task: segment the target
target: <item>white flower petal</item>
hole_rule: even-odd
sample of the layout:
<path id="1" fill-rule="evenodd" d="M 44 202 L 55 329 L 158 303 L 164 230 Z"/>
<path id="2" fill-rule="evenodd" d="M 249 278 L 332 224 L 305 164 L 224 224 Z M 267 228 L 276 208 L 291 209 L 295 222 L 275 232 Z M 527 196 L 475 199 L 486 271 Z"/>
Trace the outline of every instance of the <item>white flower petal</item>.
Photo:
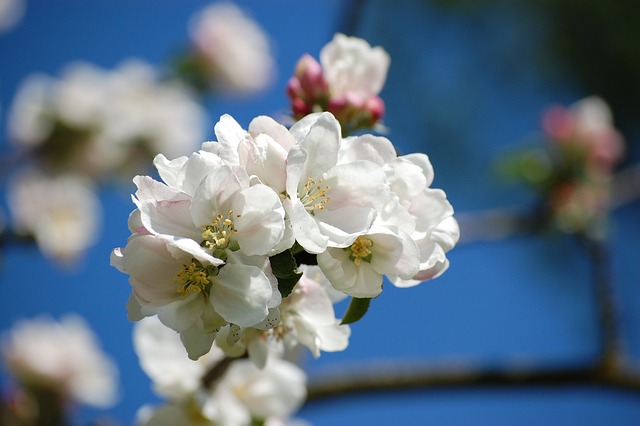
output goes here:
<path id="1" fill-rule="evenodd" d="M 272 289 L 270 281 L 260 269 L 254 266 L 227 264 L 221 269 L 219 274 L 214 279 L 214 284 L 211 291 L 210 300 L 215 310 L 227 321 L 243 327 L 251 326 L 265 319 L 268 313 L 267 305 L 272 295 Z"/>

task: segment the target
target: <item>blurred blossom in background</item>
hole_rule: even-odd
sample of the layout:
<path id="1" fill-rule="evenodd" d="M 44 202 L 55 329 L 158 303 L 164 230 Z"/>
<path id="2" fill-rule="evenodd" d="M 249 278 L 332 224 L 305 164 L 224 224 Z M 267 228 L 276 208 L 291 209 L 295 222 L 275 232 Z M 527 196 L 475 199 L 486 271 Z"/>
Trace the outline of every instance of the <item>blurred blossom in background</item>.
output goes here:
<path id="1" fill-rule="evenodd" d="M 9 182 L 8 199 L 12 222 L 16 233 L 26 236 L 32 236 L 45 256 L 64 265 L 73 266 L 100 237 L 103 224 L 103 209 L 92 182 L 82 175 L 70 173 L 61 174 L 54 177 L 48 176 L 37 170 L 23 170 Z"/>
<path id="2" fill-rule="evenodd" d="M 76 315 L 67 315 L 59 321 L 55 321 L 49 317 L 43 316 L 17 322 L 12 328 L 2 336 L 1 347 L 4 364 L 26 391 L 37 393 L 42 390 L 70 404 L 77 402 L 105 408 L 117 403 L 118 389 L 118 371 L 113 359 L 102 351 L 98 339 L 85 321 Z"/>
<path id="3" fill-rule="evenodd" d="M 19 89 L 9 114 L 9 137 L 19 149 L 30 150 L 43 168 L 52 173 L 73 170 L 96 179 L 114 178 L 124 173 L 130 175 L 148 170 L 150 159 L 159 152 L 177 156 L 191 152 L 197 145 L 193 142 L 204 139 L 205 119 L 204 109 L 195 100 L 187 87 L 178 81 L 160 81 L 156 70 L 150 65 L 138 60 L 128 60 L 112 71 L 103 69 L 91 64 L 78 62 L 67 66 L 59 79 L 38 74 L 27 77 Z"/>
<path id="4" fill-rule="evenodd" d="M 189 25 L 189 32 L 192 44 L 192 51 L 187 54 L 185 65 L 193 67 L 183 69 L 196 85 L 227 95 L 250 95 L 262 91 L 274 82 L 276 67 L 271 51 L 270 40 L 262 28 L 244 11 L 232 2 L 218 2 L 210 5 L 191 18 Z"/>
<path id="5" fill-rule="evenodd" d="M 26 0 L 0 0 L 0 34 L 11 30 L 18 24 L 25 14 L 26 4 Z"/>

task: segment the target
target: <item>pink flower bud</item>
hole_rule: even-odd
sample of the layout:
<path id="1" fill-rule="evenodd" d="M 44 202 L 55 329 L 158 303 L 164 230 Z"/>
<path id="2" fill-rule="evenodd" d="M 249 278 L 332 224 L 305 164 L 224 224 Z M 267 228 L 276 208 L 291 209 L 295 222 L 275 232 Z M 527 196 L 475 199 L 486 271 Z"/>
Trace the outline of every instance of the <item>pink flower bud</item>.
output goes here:
<path id="1" fill-rule="evenodd" d="M 544 112 L 542 120 L 543 122 L 543 127 L 546 133 L 552 138 L 558 141 L 565 141 L 571 139 L 575 129 L 574 119 L 570 111 L 563 107 L 557 106 L 553 106 Z"/>
<path id="2" fill-rule="evenodd" d="M 385 104 L 383 100 L 379 96 L 375 96 L 368 99 L 365 105 L 365 109 L 371 116 L 372 121 L 372 125 L 376 123 L 384 116 L 385 110 Z"/>

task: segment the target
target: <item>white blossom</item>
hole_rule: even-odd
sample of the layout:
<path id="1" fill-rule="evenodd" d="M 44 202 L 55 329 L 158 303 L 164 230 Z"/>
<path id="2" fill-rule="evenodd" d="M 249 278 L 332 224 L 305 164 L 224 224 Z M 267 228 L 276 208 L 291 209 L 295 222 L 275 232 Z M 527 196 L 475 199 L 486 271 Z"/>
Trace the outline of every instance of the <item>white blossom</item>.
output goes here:
<path id="1" fill-rule="evenodd" d="M 46 317 L 41 317 L 17 322 L 11 330 L 2 337 L 2 353 L 7 368 L 24 384 L 31 386 L 41 386 L 48 387 L 80 402 L 100 407 L 107 407 L 115 402 L 117 395 L 117 369 L 112 360 L 101 351 L 96 337 L 83 319 L 74 315 L 68 315 L 58 322 Z"/>
<path id="2" fill-rule="evenodd" d="M 222 354 L 215 346 L 211 353 L 197 361 L 188 360 L 177 335 L 154 318 L 148 318 L 136 326 L 134 340 L 141 365 L 154 382 L 154 388 L 170 399 L 164 405 L 155 408 L 147 407 L 139 413 L 139 423 L 145 425 L 166 425 L 179 424 L 190 425 L 217 424 L 233 426 L 250 426 L 253 419 L 286 418 L 299 408 L 306 394 L 305 374 L 292 363 L 271 356 L 263 369 L 256 368 L 251 361 L 244 359 L 234 359 L 221 377 L 208 389 L 202 386 L 202 377 L 221 360 Z"/>
<path id="3" fill-rule="evenodd" d="M 299 269 L 304 273 L 293 291 L 283 302 L 280 308 L 282 317 L 280 325 L 274 329 L 273 333 L 282 337 L 289 349 L 299 344 L 308 347 L 316 358 L 320 356 L 321 351 L 332 352 L 341 351 L 347 348 L 351 331 L 349 325 L 341 325 L 339 320 L 335 316 L 333 301 L 327 291 L 331 287 L 318 266 L 302 265 Z"/>
<path id="4" fill-rule="evenodd" d="M 271 324 L 246 328 L 223 328 L 216 343 L 229 357 L 238 357 L 246 352 L 251 361 L 259 368 L 264 368 L 269 355 L 286 353 L 301 345 L 306 346 L 317 359 L 322 351 L 331 352 L 341 351 L 347 348 L 351 331 L 349 325 L 341 325 L 334 312 L 333 304 L 347 296 L 335 290 L 317 265 L 300 265 L 299 269 L 303 274 L 290 295 L 285 298 L 277 309 L 272 309 L 268 318 Z"/>
<path id="5" fill-rule="evenodd" d="M 356 104 L 363 104 L 366 100 L 379 94 L 385 82 L 390 62 L 390 58 L 386 51 L 380 47 L 371 47 L 365 40 L 355 37 L 351 37 L 337 33 L 331 42 L 324 46 L 320 53 L 320 61 L 325 79 L 328 84 L 332 98 L 344 98 L 352 100 Z"/>
<path id="6" fill-rule="evenodd" d="M 309 253 L 321 253 L 328 247 L 346 247 L 353 243 L 357 237 L 368 230 L 376 216 L 376 205 L 386 198 L 388 190 L 382 168 L 367 160 L 359 160 L 338 165 L 338 152 L 341 140 L 340 125 L 330 112 L 309 116 L 292 127 L 291 131 L 298 140 L 298 144 L 291 149 L 287 158 L 287 180 L 286 185 L 287 197 L 284 201 L 296 241 Z"/>
<path id="7" fill-rule="evenodd" d="M 37 74 L 27 77 L 19 89 L 9 113 L 9 138 L 19 146 L 30 149 L 37 148 L 34 152 L 42 164 L 53 171 L 72 170 L 99 177 L 130 168 L 140 170 L 147 159 L 159 152 L 172 156 L 182 155 L 193 150 L 203 134 L 204 111 L 184 85 L 173 81 L 161 82 L 155 70 L 149 65 L 137 60 L 124 61 L 116 70 L 106 70 L 84 62 L 69 63 L 58 79 Z"/>
<path id="8" fill-rule="evenodd" d="M 269 187 L 258 182 L 252 185 L 244 169 L 216 163 L 219 167 L 204 172 L 207 167 L 201 167 L 207 156 L 203 153 L 182 161 L 166 162 L 163 156 L 159 158 L 161 174 L 167 177 L 174 187 L 168 186 L 149 177 L 139 176 L 134 181 L 138 187 L 134 200 L 138 208 L 131 216 L 129 225 L 133 233 L 126 247 L 114 251 L 112 261 L 114 265 L 129 275 L 135 302 L 131 302 L 132 318 L 157 314 L 166 325 L 179 332 L 191 357 L 196 358 L 208 351 L 220 327 L 228 323 L 244 327 L 252 326 L 266 319 L 270 308 L 276 307 L 281 301 L 276 279 L 272 274 L 267 256 L 280 242 L 284 234 L 284 211 L 278 195 Z M 193 196 L 181 191 L 175 187 L 187 189 Z"/>
<path id="9" fill-rule="evenodd" d="M 265 419 L 273 416 L 282 417 L 287 417 L 294 413 L 302 404 L 306 395 L 306 376 L 299 368 L 292 363 L 278 358 L 269 358 L 265 368 L 260 369 L 248 360 L 234 361 L 214 391 L 214 401 L 221 401 L 217 404 L 213 403 L 204 408 L 211 418 L 218 420 L 221 424 L 230 425 L 236 424 L 241 425 L 248 423 L 242 422 L 233 423 L 242 418 L 250 418 Z"/>
<path id="10" fill-rule="evenodd" d="M 44 254 L 63 263 L 68 263 L 78 259 L 86 250 L 96 242 L 102 222 L 102 207 L 93 187 L 84 177 L 71 174 L 51 177 L 34 170 L 21 173 L 10 181 L 8 200 L 16 232 L 33 236 Z"/>
<path id="11" fill-rule="evenodd" d="M 152 381 L 155 392 L 164 397 L 177 401 L 184 400 L 197 391 L 201 386 L 203 377 L 212 364 L 220 361 L 224 355 L 221 351 L 214 349 L 196 361 L 189 359 L 177 333 L 173 330 L 165 326 L 155 317 L 147 317 L 136 323 L 133 330 L 133 341 L 135 350 L 142 368 Z"/>
<path id="12" fill-rule="evenodd" d="M 218 155 L 227 164 L 243 166 L 249 175 L 256 176 L 263 183 L 269 186 L 277 193 L 285 192 L 286 176 L 286 166 L 287 156 L 290 150 L 297 142 L 293 135 L 281 124 L 266 116 L 260 116 L 252 119 L 247 132 L 229 115 L 223 115 L 215 127 L 215 131 L 218 141 L 204 143 L 202 149 Z"/>
<path id="13" fill-rule="evenodd" d="M 386 174 L 386 181 L 390 189 L 390 197 L 378 205 L 378 215 L 371 234 L 362 236 L 355 247 L 350 247 L 350 252 L 340 253 L 334 250 L 319 256 L 319 263 L 333 284 L 339 289 L 357 297 L 373 297 L 381 291 L 381 275 L 386 275 L 393 284 L 402 287 L 412 286 L 441 275 L 450 265 L 445 253 L 454 247 L 459 238 L 459 227 L 453 216 L 453 209 L 442 190 L 431 188 L 434 176 L 433 168 L 427 156 L 419 153 L 397 156 L 391 142 L 387 138 L 368 135 L 346 138 L 342 143 L 338 161 L 348 163 L 360 159 L 368 160 L 382 167 Z"/>
<path id="14" fill-rule="evenodd" d="M 258 24 L 233 3 L 227 2 L 219 2 L 209 6 L 196 15 L 192 20 L 190 27 L 191 38 L 197 53 L 204 59 L 211 74 L 211 81 L 217 89 L 228 92 L 253 93 L 261 90 L 271 83 L 275 73 L 275 65 L 270 51 L 269 40 Z"/>

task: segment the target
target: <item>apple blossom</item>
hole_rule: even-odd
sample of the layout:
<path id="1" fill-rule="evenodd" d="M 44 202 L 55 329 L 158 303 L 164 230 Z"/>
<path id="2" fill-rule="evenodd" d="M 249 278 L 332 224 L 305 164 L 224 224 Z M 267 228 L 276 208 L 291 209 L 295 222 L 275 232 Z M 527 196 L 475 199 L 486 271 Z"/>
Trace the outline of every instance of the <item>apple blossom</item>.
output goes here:
<path id="1" fill-rule="evenodd" d="M 225 356 L 222 352 L 214 349 L 196 361 L 189 359 L 179 338 L 175 331 L 165 326 L 155 317 L 147 317 L 135 323 L 133 331 L 133 341 L 135 350 L 142 368 L 152 381 L 155 392 L 162 396 L 176 401 L 184 399 L 198 390 L 201 386 L 203 377 L 212 364 L 219 362 Z"/>
<path id="2" fill-rule="evenodd" d="M 341 140 L 340 124 L 329 112 L 309 116 L 292 127 L 291 131 L 298 140 L 298 144 L 291 149 L 287 158 L 287 166 L 286 197 L 283 202 L 290 220 L 294 237 L 305 250 L 311 253 L 321 253 L 328 247 L 346 247 L 353 243 L 358 236 L 368 230 L 376 216 L 376 205 L 386 198 L 389 191 L 382 168 L 367 160 L 359 160 L 338 165 L 338 152 Z"/>
<path id="3" fill-rule="evenodd" d="M 404 287 L 414 285 L 442 274 L 449 266 L 445 253 L 453 248 L 459 239 L 459 227 L 453 216 L 453 210 L 443 191 L 430 187 L 434 178 L 433 168 L 427 156 L 420 153 L 398 156 L 389 139 L 379 136 L 364 135 L 344 139 L 340 147 L 339 162 L 348 163 L 358 160 L 367 160 L 384 169 L 391 196 L 378 205 L 378 215 L 370 231 L 359 238 L 354 246 L 345 251 L 330 250 L 318 256 L 318 263 L 335 287 L 355 297 L 374 297 L 381 292 L 382 275 L 386 275 L 394 285 Z"/>
<path id="4" fill-rule="evenodd" d="M 66 398 L 99 407 L 106 407 L 113 404 L 117 396 L 117 370 L 115 364 L 100 348 L 96 337 L 83 319 L 74 315 L 68 315 L 57 322 L 45 316 L 17 322 L 12 329 L 2 337 L 2 354 L 7 367 L 24 386 L 35 388 L 46 388 Z"/>
<path id="5" fill-rule="evenodd" d="M 275 192 L 280 193 L 285 192 L 287 154 L 297 141 L 285 126 L 266 116 L 260 116 L 252 119 L 247 132 L 229 115 L 225 113 L 214 127 L 218 142 L 204 142 L 201 150 L 216 153 L 226 164 L 243 166 L 249 175 L 256 176 L 263 183 L 271 187 Z"/>
<path id="6" fill-rule="evenodd" d="M 270 312 L 273 322 L 273 326 L 258 328 L 254 326 L 246 329 L 234 328 L 224 328 L 221 332 L 222 339 L 216 339 L 217 345 L 223 349 L 228 356 L 237 357 L 247 353 L 251 361 L 259 368 L 264 368 L 270 354 L 290 351 L 299 345 L 306 346 L 317 359 L 321 351 L 332 352 L 345 350 L 348 345 L 350 330 L 349 325 L 341 325 L 335 314 L 333 306 L 334 301 L 341 300 L 345 295 L 338 296 L 330 292 L 336 292 L 316 265 L 300 265 L 299 269 L 303 274 L 293 290 L 282 302 L 278 309 Z"/>
<path id="7" fill-rule="evenodd" d="M 293 291 L 283 302 L 280 308 L 282 318 L 280 324 L 274 328 L 272 332 L 275 336 L 284 340 L 286 348 L 290 349 L 300 344 L 308 347 L 316 358 L 320 356 L 320 351 L 332 352 L 346 350 L 351 331 L 349 325 L 341 325 L 335 314 L 331 297 L 328 293 L 327 289 L 331 288 L 319 267 L 311 265 L 300 265 L 303 275 Z"/>
<path id="8" fill-rule="evenodd" d="M 114 70 L 105 70 L 87 63 L 77 62 L 67 66 L 58 79 L 37 74 L 27 77 L 17 93 L 9 114 L 9 138 L 18 146 L 31 150 L 44 168 L 54 172 L 73 170 L 95 177 L 104 177 L 127 169 L 140 170 L 146 167 L 146 159 L 160 151 L 174 157 L 195 149 L 194 142 L 202 139 L 204 113 L 185 86 L 175 81 L 160 81 L 155 70 L 145 62 L 129 60 Z"/>
<path id="9" fill-rule="evenodd" d="M 605 230 L 606 214 L 610 202 L 612 173 L 624 154 L 624 140 L 619 131 L 614 127 L 612 113 L 605 101 L 597 96 L 589 96 L 574 103 L 568 107 L 554 105 L 543 112 L 542 123 L 546 145 L 544 150 L 525 154 L 520 159 L 516 157 L 512 169 L 515 173 L 543 196 L 542 205 L 545 210 L 543 225 L 553 225 L 563 232 L 587 234 L 595 238 L 600 238 Z"/>
<path id="10" fill-rule="evenodd" d="M 177 334 L 164 326 L 156 318 L 148 318 L 136 325 L 134 332 L 134 342 L 142 367 L 152 379 L 155 389 L 169 400 L 163 405 L 156 408 L 147 407 L 139 412 L 139 423 L 146 425 L 166 425 L 175 424 L 196 425 L 200 424 L 251 425 L 252 421 L 265 420 L 271 417 L 284 419 L 291 415 L 301 404 L 306 394 L 304 373 L 292 363 L 271 356 L 264 369 L 258 369 L 247 359 L 237 359 L 230 363 L 218 379 L 207 389 L 203 380 L 207 372 L 222 362 L 222 354 L 215 346 L 208 355 L 197 361 L 187 359 Z"/>
<path id="11" fill-rule="evenodd" d="M 207 7 L 192 18 L 190 26 L 190 33 L 196 56 L 195 62 L 201 74 L 205 74 L 201 78 L 218 90 L 226 92 L 254 93 L 263 89 L 271 82 L 275 72 L 275 65 L 270 52 L 269 41 L 259 25 L 232 2 L 220 2 Z"/>
<path id="12" fill-rule="evenodd" d="M 610 172 L 618 160 L 622 157 L 624 150 L 623 138 L 619 132 L 614 126 L 611 110 L 604 100 L 596 96 L 591 96 L 580 100 L 567 108 L 559 106 L 552 107 L 545 111 L 543 118 L 543 127 L 547 134 L 560 145 L 565 147 L 583 150 L 589 162 L 588 167 L 594 167 L 605 172 Z"/>
<path id="13" fill-rule="evenodd" d="M 320 64 L 308 54 L 303 55 L 296 66 L 294 75 L 288 82 L 287 91 L 292 103 L 292 108 L 295 118 L 300 119 L 311 112 L 328 111 L 335 115 L 342 125 L 344 130 L 350 132 L 363 128 L 373 128 L 382 118 L 385 111 L 384 103 L 379 96 L 385 82 L 390 62 L 389 55 L 380 47 L 371 47 L 365 40 L 355 37 L 349 37 L 339 33 L 334 35 L 332 41 L 323 47 L 320 53 Z"/>
<path id="14" fill-rule="evenodd" d="M 374 223 L 373 227 L 364 235 L 359 236 L 348 248 L 329 248 L 324 252 L 318 255 L 318 264 L 336 289 L 358 298 L 370 298 L 378 296 L 382 292 L 383 275 L 399 277 L 405 279 L 412 279 L 419 272 L 420 256 L 419 249 L 415 241 L 407 234 L 401 230 L 391 226 L 385 226 Z"/>
<path id="15" fill-rule="evenodd" d="M 71 174 L 57 176 L 53 178 L 35 170 L 22 172 L 10 181 L 8 199 L 16 233 L 34 236 L 38 246 L 45 255 L 65 264 L 78 260 L 83 253 L 96 242 L 102 219 L 102 207 L 90 182 L 82 176 Z"/>
<path id="16" fill-rule="evenodd" d="M 284 210 L 278 196 L 271 188 L 259 183 L 252 184 L 243 168 L 219 163 L 205 152 L 186 159 L 169 162 L 159 156 L 157 163 L 162 165 L 161 172 L 175 187 L 168 186 L 149 177 L 139 176 L 134 179 L 138 189 L 134 201 L 137 207 L 130 217 L 129 226 L 133 234 L 125 248 L 115 250 L 112 257 L 113 265 L 129 275 L 134 297 L 130 304 L 130 318 L 136 318 L 155 314 L 169 327 L 179 332 L 191 357 L 196 358 L 208 351 L 220 327 L 230 323 L 245 327 L 256 325 L 267 318 L 269 311 L 280 303 L 280 294 L 267 257 L 280 242 L 284 234 Z M 206 165 L 218 165 L 205 174 Z M 185 188 L 191 195 L 174 187 Z"/>

